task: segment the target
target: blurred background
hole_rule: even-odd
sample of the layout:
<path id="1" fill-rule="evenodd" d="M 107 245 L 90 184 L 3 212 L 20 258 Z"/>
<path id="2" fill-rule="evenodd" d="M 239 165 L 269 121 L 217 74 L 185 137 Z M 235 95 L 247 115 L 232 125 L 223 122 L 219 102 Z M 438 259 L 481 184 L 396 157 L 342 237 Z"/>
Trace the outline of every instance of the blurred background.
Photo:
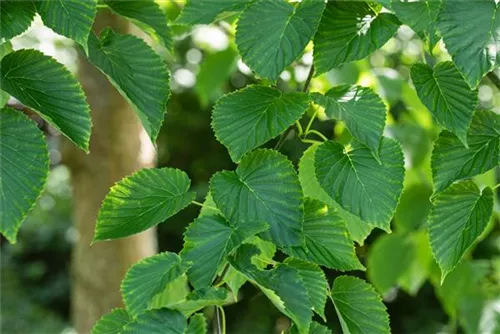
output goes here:
<path id="1" fill-rule="evenodd" d="M 500 333 L 500 226 L 498 222 L 498 202 L 492 221 L 474 249 L 454 272 L 440 285 L 440 273 L 430 252 L 425 224 L 432 191 L 430 168 L 430 155 L 434 140 L 441 129 L 433 123 L 430 113 L 419 101 L 409 79 L 409 66 L 425 58 L 430 62 L 450 59 L 441 43 L 437 45 L 432 56 L 424 54 L 421 40 L 407 26 L 402 26 L 396 35 L 383 48 L 364 60 L 348 64 L 313 79 L 310 90 L 323 92 L 337 84 L 357 84 L 371 87 L 382 97 L 390 109 L 385 135 L 395 138 L 403 145 L 407 170 L 404 193 L 393 221 L 393 235 L 375 229 L 362 245 L 357 245 L 357 253 L 363 263 L 376 268 L 379 272 L 357 272 L 353 274 L 376 282 L 390 313 L 392 332 L 397 333 Z M 74 220 L 82 218 L 82 211 L 92 210 L 90 202 L 103 200 L 92 191 L 93 183 L 100 177 L 94 169 L 81 174 L 86 165 L 74 162 L 81 158 L 69 149 L 62 136 L 32 114 L 46 134 L 50 149 L 51 171 L 46 189 L 20 230 L 17 244 L 12 245 L 2 238 L 0 263 L 1 285 L 1 333 L 76 333 L 70 310 L 76 307 L 86 308 L 88 300 L 74 301 L 81 293 L 71 293 L 78 278 L 78 262 L 82 258 L 73 252 L 87 252 L 88 244 L 74 248 L 85 239 Z M 235 168 L 226 150 L 215 138 L 210 126 L 212 105 L 222 95 L 258 81 L 239 57 L 234 44 L 234 15 L 209 26 L 183 27 L 172 25 L 175 39 L 174 53 L 169 53 L 152 39 L 147 40 L 165 59 L 170 69 L 172 92 L 165 121 L 157 142 L 156 152 L 143 147 L 128 154 L 117 151 L 129 149 L 122 139 L 111 138 L 113 129 L 95 115 L 91 151 L 103 150 L 98 157 L 142 159 L 140 155 L 149 152 L 148 160 L 131 163 L 131 169 L 145 165 L 167 166 L 181 169 L 187 172 L 198 195 L 198 201 L 203 201 L 207 191 L 209 178 L 216 171 Z M 71 41 L 55 34 L 37 19 L 29 31 L 12 40 L 14 48 L 35 48 L 58 59 L 79 76 L 85 88 L 92 107 L 113 98 L 89 86 L 100 83 L 87 77 L 93 75 L 81 60 Z M 225 307 L 228 333 L 278 333 L 287 326 L 287 321 L 262 293 L 247 283 L 241 291 L 238 302 Z M 135 247 L 146 245 L 147 253 L 155 250 L 178 252 L 182 246 L 182 234 L 186 226 L 198 215 L 199 207 L 191 206 L 151 232 L 156 234 L 138 239 Z M 294 91 L 302 86 L 312 64 L 312 49 L 310 45 L 304 55 L 281 74 L 277 86 L 284 91 Z M 485 78 L 479 88 L 480 108 L 500 111 L 500 91 Z M 313 126 L 328 137 L 347 142 L 351 136 L 342 124 L 319 117 Z M 296 164 L 308 145 L 294 139 L 285 142 L 282 151 Z M 113 17 L 104 9 L 100 15 L 101 23 L 112 24 L 114 28 L 138 31 Z M 124 175 L 112 174 L 112 166 L 125 164 L 119 160 L 108 164 L 100 173 L 107 174 L 111 184 L 130 172 L 124 167 Z M 498 169 L 475 178 L 480 185 L 497 185 Z M 171 20 L 176 18 L 183 3 L 164 1 L 162 5 Z M 331 305 L 327 304 L 328 325 L 336 332 L 341 332 Z M 91 272 L 95 280 L 106 281 L 113 273 Z M 99 299 L 107 297 L 91 291 L 89 298 Z M 79 314 L 91 323 L 95 314 Z M 327 271 L 330 283 L 339 272 Z M 114 140 L 113 155 L 106 148 Z M 207 318 L 213 317 L 213 310 L 206 309 Z M 88 259 L 80 263 L 84 270 L 93 270 L 84 264 Z M 22 108 L 11 98 L 9 104 Z M 103 96 L 89 96 L 92 91 Z M 99 253 L 95 248 L 92 257 Z"/>

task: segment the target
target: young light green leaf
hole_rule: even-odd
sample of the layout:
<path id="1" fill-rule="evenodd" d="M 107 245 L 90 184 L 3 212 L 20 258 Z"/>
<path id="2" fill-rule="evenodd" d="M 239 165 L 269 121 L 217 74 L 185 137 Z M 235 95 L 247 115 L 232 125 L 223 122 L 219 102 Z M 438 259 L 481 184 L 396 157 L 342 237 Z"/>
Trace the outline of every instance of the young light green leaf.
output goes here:
<path id="1" fill-rule="evenodd" d="M 262 291 L 280 311 L 292 319 L 297 326 L 300 333 L 307 333 L 311 323 L 312 313 L 312 304 L 306 291 L 306 287 L 297 269 L 285 264 L 279 264 L 271 270 L 260 270 L 252 264 L 252 257 L 259 254 L 259 250 L 255 246 L 245 244 L 239 247 L 235 255 L 229 258 L 229 261 L 232 266 L 243 274 L 250 280 L 254 282 L 260 287 Z"/>
<path id="2" fill-rule="evenodd" d="M 2 0 L 0 7 L 0 17 L 2 18 L 0 21 L 0 39 L 10 40 L 12 38 L 26 31 L 30 26 L 36 13 L 36 9 L 32 1 L 16 1 Z"/>
<path id="3" fill-rule="evenodd" d="M 456 65 L 471 88 L 476 88 L 484 75 L 489 72 L 500 64 L 500 14 L 499 5 L 493 0 L 480 0 L 478 1 L 461 1 L 457 2 L 449 1 L 442 1 L 442 7 L 437 22 L 438 28 L 442 35 L 447 49 Z"/>
<path id="4" fill-rule="evenodd" d="M 88 153 L 91 127 L 90 110 L 81 86 L 71 73 L 61 64 L 54 59 L 36 50 L 22 49 L 8 54 L 1 60 L 0 87 L 25 105 L 39 112 L 41 117 L 58 129 L 81 149 Z"/>
<path id="5" fill-rule="evenodd" d="M 21 112 L 8 108 L 2 108 L 0 112 L 0 213 L 0 232 L 12 243 L 16 242 L 17 233 L 23 220 L 34 205 L 45 185 L 49 171 L 49 160 L 47 146 L 42 133 L 38 128 L 36 124 Z"/>
<path id="6" fill-rule="evenodd" d="M 492 213 L 493 205 L 493 194 L 491 188 L 487 187 L 481 191 L 472 180 L 468 180 L 453 184 L 442 193 L 438 193 L 433 200 L 433 206 L 430 213 L 429 220 L 429 231 L 432 250 L 442 272 L 442 280 L 453 270 L 483 231 L 488 223 Z"/>
<path id="7" fill-rule="evenodd" d="M 102 317 L 94 326 L 90 334 L 120 334 L 124 326 L 125 326 L 134 319 L 128 314 L 126 310 L 118 308 L 107 314 Z"/>
<path id="8" fill-rule="evenodd" d="M 302 117 L 309 105 L 309 99 L 307 94 L 298 92 L 283 94 L 277 89 L 265 86 L 253 85 L 221 97 L 214 108 L 212 118 L 212 127 L 218 140 L 227 147 L 233 161 L 238 162 L 247 153 L 277 136 Z"/>
<path id="9" fill-rule="evenodd" d="M 351 2 L 341 1 L 331 1 L 327 4 L 314 39 L 314 62 L 317 74 L 323 73 L 342 64 L 361 59 L 367 56 L 384 45 L 398 30 L 400 23 L 394 14 L 387 13 L 380 13 L 381 6 L 372 4 L 362 1 Z"/>
<path id="10" fill-rule="evenodd" d="M 413 256 L 410 261 L 410 268 L 399 278 L 398 282 L 403 290 L 404 290 L 412 296 L 416 296 L 421 286 L 425 283 L 429 276 L 431 271 L 431 268 L 435 263 L 430 245 L 428 232 L 422 229 L 414 232 L 408 235 L 409 241 L 411 242 L 414 249 Z"/>
<path id="11" fill-rule="evenodd" d="M 475 110 L 478 103 L 477 91 L 471 91 L 458 70 L 452 62 L 447 61 L 439 63 L 433 69 L 425 64 L 416 64 L 411 67 L 411 77 L 416 89 L 419 98 L 429 110 L 433 116 L 443 127 L 456 134 L 467 148 L 467 133 Z"/>
<path id="12" fill-rule="evenodd" d="M 287 248 L 285 251 L 292 256 L 324 266 L 342 271 L 347 270 L 363 270 L 364 267 L 356 256 L 354 246 L 350 238 L 344 221 L 336 211 L 328 208 L 325 204 L 317 200 L 306 198 L 304 205 L 304 215 L 303 232 L 305 239 L 305 245 Z"/>
<path id="13" fill-rule="evenodd" d="M 405 233 L 411 232 L 418 229 L 426 222 L 431 206 L 430 198 L 432 194 L 432 186 L 427 182 L 423 183 L 416 183 L 406 186 L 403 192 L 397 207 L 394 217 L 394 224 L 398 232 Z M 464 149 L 461 143 L 460 144 L 461 148 Z M 418 211 L 414 209 L 418 207 Z"/>
<path id="14" fill-rule="evenodd" d="M 349 233 L 350 238 L 362 246 L 364 241 L 374 227 L 370 224 L 361 220 L 360 218 L 346 211 L 326 193 L 324 189 L 320 186 L 316 176 L 315 166 L 314 168 L 315 153 L 318 146 L 319 145 L 315 144 L 309 147 L 304 153 L 299 163 L 299 179 L 305 196 L 315 199 L 327 204 L 330 210 L 338 214 L 344 222 Z"/>
<path id="15" fill-rule="evenodd" d="M 186 299 L 189 294 L 191 290 L 189 286 L 187 275 L 183 274 L 167 284 L 165 288 L 160 292 L 153 297 L 149 304 L 149 309 L 157 309 L 165 307 L 169 308 L 170 306 L 178 303 Z M 186 266 L 190 265 L 188 262 Z"/>
<path id="16" fill-rule="evenodd" d="M 321 268 L 318 265 L 295 258 L 287 258 L 284 262 L 285 265 L 297 269 L 306 289 L 308 295 L 311 302 L 313 311 L 319 315 L 326 322 L 324 311 L 328 296 L 328 283 L 325 275 Z"/>
<path id="17" fill-rule="evenodd" d="M 170 93 L 169 82 L 169 74 L 165 63 L 162 58 L 153 51 L 143 40 L 131 35 L 122 35 L 107 29 L 101 33 L 100 41 L 93 33 L 89 37 L 89 58 L 90 62 L 108 76 L 112 83 L 129 102 L 139 117 L 151 140 L 155 142 L 164 119 L 166 108 Z"/>
<path id="18" fill-rule="evenodd" d="M 444 190 L 455 181 L 481 174 L 499 165 L 500 161 L 500 153 L 499 149 L 500 139 L 500 116 L 493 111 L 476 111 L 468 133 L 467 140 L 469 148 L 465 149 L 459 139 L 453 134 L 447 131 L 443 131 L 436 142 L 432 155 L 431 163 L 435 192 L 439 192 Z"/>
<path id="19" fill-rule="evenodd" d="M 187 321 L 182 312 L 170 310 L 166 308 L 150 310 L 138 316 L 132 321 L 124 327 L 120 334 L 126 334 L 184 334 L 187 325 Z"/>
<path id="20" fill-rule="evenodd" d="M 407 238 L 401 235 L 392 233 L 394 234 L 384 235 L 377 239 L 370 249 L 367 261 L 368 277 L 371 282 L 382 296 L 385 296 L 411 268 L 411 262 L 415 255 L 416 251 L 413 243 Z"/>
<path id="21" fill-rule="evenodd" d="M 297 175 L 292 164 L 285 156 L 274 150 L 265 150 L 261 149 L 253 152 L 244 157 L 235 172 L 223 171 L 214 175 L 210 182 L 210 190 L 214 200 L 218 207 L 231 224 L 238 227 L 242 227 L 251 222 L 264 222 L 270 225 L 270 230 L 265 235 L 266 239 L 270 239 L 279 247 L 286 247 L 300 245 L 303 241 L 302 229 L 303 211 L 303 199 L 302 192 Z"/>
<path id="22" fill-rule="evenodd" d="M 152 301 L 153 297 L 164 290 L 168 283 L 172 282 L 186 272 L 189 266 L 188 264 L 182 262 L 181 258 L 176 253 L 165 252 L 147 258 L 139 262 L 130 268 L 122 282 L 121 287 L 124 302 L 128 311 L 132 316 L 136 316 L 142 313 L 148 309 Z"/>
<path id="23" fill-rule="evenodd" d="M 239 19 L 236 36 L 236 44 L 242 57 L 243 62 L 247 65 L 261 77 L 275 81 L 284 69 L 300 56 L 316 31 L 325 5 L 324 1 L 304 0 L 295 6 L 282 0 L 271 1 L 263 0 L 258 0 L 246 8 Z"/>
<path id="24" fill-rule="evenodd" d="M 380 143 L 385 125 L 387 108 L 379 96 L 372 89 L 359 86 L 341 85 L 332 88 L 323 95 L 316 93 L 312 95 L 315 102 L 325 108 L 325 112 L 328 117 L 338 119 L 346 123 L 347 127 L 355 138 L 370 149 L 376 158 L 377 157 Z"/>
<path id="25" fill-rule="evenodd" d="M 440 39 L 440 35 L 437 29 L 437 19 L 441 5 L 441 2 L 432 0 L 428 1 L 412 1 L 391 0 L 391 8 L 399 19 L 405 24 L 406 24 L 415 31 L 420 38 L 425 42 L 429 51 L 431 51 Z"/>
<path id="26" fill-rule="evenodd" d="M 186 330 L 185 334 L 206 334 L 207 332 L 207 321 L 204 315 L 200 313 L 192 316 L 189 320 L 188 328 Z"/>
<path id="27" fill-rule="evenodd" d="M 35 0 L 35 4 L 45 26 L 49 27 L 57 33 L 74 40 L 79 44 L 87 51 L 87 42 L 97 10 L 97 0 Z"/>
<path id="28" fill-rule="evenodd" d="M 241 12 L 247 5 L 254 0 L 205 0 L 201 1 L 197 0 L 188 0 L 185 5 L 181 13 L 175 22 L 175 23 L 180 24 L 192 25 L 199 24 L 209 24 L 213 22 L 219 14 L 226 12 Z"/>
<path id="29" fill-rule="evenodd" d="M 140 1 L 125 0 L 123 1 L 108 0 L 104 3 L 115 13 L 129 19 L 151 36 L 159 39 L 168 50 L 171 50 L 173 46 L 173 41 L 170 28 L 168 25 L 167 16 L 156 2 L 152 0 Z"/>
<path id="30" fill-rule="evenodd" d="M 143 169 L 123 179 L 114 185 L 104 200 L 97 220 L 94 238 L 94 242 L 101 240 L 123 238 L 143 231 L 164 221 L 186 207 L 195 197 L 195 192 L 189 191 L 190 181 L 185 172 L 171 168 L 162 168 L 160 169 Z"/>
<path id="31" fill-rule="evenodd" d="M 350 276 L 341 276 L 336 278 L 331 289 L 331 296 L 344 333 L 358 334 L 369 333 L 390 333 L 389 318 L 386 308 L 378 294 L 374 291 L 373 287 L 364 281 L 358 278 Z"/>
<path id="32" fill-rule="evenodd" d="M 227 221 L 221 216 L 205 216 L 198 218 L 190 224 L 184 234 L 184 247 L 181 253 L 181 257 L 186 261 L 193 262 L 188 272 L 189 280 L 196 289 L 201 289 L 210 285 L 215 278 L 219 268 L 225 261 L 230 252 L 241 244 L 246 239 L 266 229 L 267 225 L 261 222 L 255 221 L 249 221 L 235 228 L 231 227 Z"/>
<path id="33" fill-rule="evenodd" d="M 181 312 L 187 317 L 196 312 L 208 306 L 220 306 L 225 304 L 227 300 L 228 292 L 229 291 L 224 288 L 211 287 L 203 288 L 192 292 L 187 296 L 185 300 L 168 307 L 177 310 Z"/>
<path id="34" fill-rule="evenodd" d="M 316 175 L 319 183 L 329 196 L 337 202 L 346 210 L 356 215 L 362 219 L 386 231 L 390 231 L 390 221 L 394 212 L 403 189 L 404 171 L 404 159 L 400 145 L 395 140 L 383 137 L 381 142 L 380 151 L 380 164 L 375 159 L 368 148 L 355 141 L 352 144 L 351 148 L 346 148 L 339 143 L 331 141 L 325 142 L 318 147 L 315 154 L 315 163 Z"/>

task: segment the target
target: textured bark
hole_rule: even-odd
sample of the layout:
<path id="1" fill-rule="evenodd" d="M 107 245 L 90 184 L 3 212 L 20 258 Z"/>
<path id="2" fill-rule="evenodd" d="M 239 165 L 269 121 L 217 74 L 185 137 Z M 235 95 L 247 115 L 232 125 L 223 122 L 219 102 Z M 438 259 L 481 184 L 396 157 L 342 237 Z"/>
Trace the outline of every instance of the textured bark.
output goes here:
<path id="1" fill-rule="evenodd" d="M 141 168 L 152 166 L 155 158 L 154 148 L 141 124 L 129 105 L 109 82 L 102 73 L 89 64 L 84 57 L 80 56 L 79 77 L 91 108 L 93 124 L 90 147 L 90 154 L 86 155 L 73 145 L 66 145 L 63 155 L 72 172 L 74 207 L 74 225 L 79 237 L 73 248 L 72 263 L 72 321 L 77 333 L 89 333 L 96 321 L 102 316 L 121 304 L 120 282 L 130 266 L 142 258 L 154 254 L 157 249 L 155 230 L 152 229 L 135 236 L 123 239 L 97 243 L 90 247 L 93 236 L 96 218 L 102 202 L 109 189 L 115 182 Z M 106 11 L 98 15 L 94 27 L 97 33 L 105 27 L 112 27 L 115 31 L 126 32 L 131 28 L 126 22 Z"/>

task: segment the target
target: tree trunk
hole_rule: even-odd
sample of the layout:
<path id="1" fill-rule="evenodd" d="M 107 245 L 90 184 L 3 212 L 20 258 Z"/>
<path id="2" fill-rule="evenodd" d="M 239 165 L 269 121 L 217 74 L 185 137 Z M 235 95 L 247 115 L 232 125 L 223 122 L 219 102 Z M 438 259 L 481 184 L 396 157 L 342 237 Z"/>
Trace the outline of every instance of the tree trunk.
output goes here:
<path id="1" fill-rule="evenodd" d="M 143 167 L 151 167 L 155 159 L 155 150 L 140 122 L 129 105 L 120 95 L 103 74 L 89 63 L 84 57 L 80 56 L 79 77 L 91 108 L 93 125 L 90 146 L 90 154 L 87 155 L 72 145 L 67 145 L 64 151 L 64 160 L 70 167 L 72 174 L 74 209 L 74 225 L 79 237 L 73 248 L 72 261 L 72 292 L 71 301 L 73 326 L 79 334 L 89 333 L 95 323 L 103 315 L 121 305 L 120 283 L 129 267 L 142 258 L 154 254 L 157 249 L 155 230 L 151 229 L 140 234 L 124 239 L 97 243 L 90 247 L 94 232 L 96 218 L 104 197 L 115 182 Z M 108 26 L 119 32 L 126 33 L 130 28 L 128 23 L 106 11 L 102 11 L 96 18 L 94 29 L 96 33 Z"/>

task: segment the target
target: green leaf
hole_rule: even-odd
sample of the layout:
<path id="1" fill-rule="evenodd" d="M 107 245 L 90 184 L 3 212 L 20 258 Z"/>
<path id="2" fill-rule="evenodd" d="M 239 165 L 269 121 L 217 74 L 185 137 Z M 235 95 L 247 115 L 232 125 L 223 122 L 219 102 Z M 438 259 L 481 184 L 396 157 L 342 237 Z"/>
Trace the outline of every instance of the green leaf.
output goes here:
<path id="1" fill-rule="evenodd" d="M 183 274 L 166 285 L 165 289 L 159 293 L 154 296 L 150 303 L 150 309 L 156 309 L 170 306 L 182 301 L 189 295 L 190 291 L 187 275 Z"/>
<path id="2" fill-rule="evenodd" d="M 387 110 L 385 105 L 379 96 L 369 88 L 359 86 L 341 85 L 332 88 L 323 95 L 317 93 L 313 93 L 314 101 L 325 108 L 325 112 L 328 117 L 338 119 L 344 122 L 353 136 L 372 151 L 375 157 L 378 157 L 378 152 L 380 143 L 385 125 L 386 115 Z"/>
<path id="3" fill-rule="evenodd" d="M 437 29 L 437 19 L 442 2 L 433 0 L 427 1 L 419 1 L 409 2 L 398 0 L 391 0 L 391 8 L 400 20 L 414 30 L 417 34 L 426 44 L 430 52 L 440 39 L 440 35 Z"/>
<path id="4" fill-rule="evenodd" d="M 118 308 L 107 314 L 102 317 L 94 326 L 92 330 L 91 334 L 120 334 L 124 326 L 125 326 L 132 321 L 132 317 L 128 314 L 126 310 Z"/>
<path id="5" fill-rule="evenodd" d="M 481 174 L 497 166 L 500 162 L 500 153 L 499 149 L 500 139 L 500 116 L 494 112 L 490 111 L 476 111 L 469 130 L 467 138 L 469 148 L 465 149 L 459 139 L 453 134 L 447 131 L 443 131 L 436 142 L 432 155 L 431 163 L 435 192 L 439 192 L 444 190 L 455 181 Z"/>
<path id="6" fill-rule="evenodd" d="M 94 238 L 94 242 L 101 240 L 123 238 L 143 231 L 164 221 L 186 207 L 195 197 L 195 192 L 189 191 L 190 181 L 185 172 L 171 168 L 162 168 L 160 169 L 143 169 L 121 180 L 112 187 L 104 200 L 97 220 Z"/>
<path id="7" fill-rule="evenodd" d="M 189 316 L 194 313 L 208 306 L 220 306 L 225 304 L 228 296 L 228 291 L 224 288 L 208 287 L 209 288 L 204 288 L 192 292 L 187 296 L 185 300 L 168 307 L 182 312 L 185 316 Z"/>
<path id="8" fill-rule="evenodd" d="M 430 184 L 424 183 L 415 183 L 405 188 L 401 197 L 394 216 L 394 223 L 398 232 L 404 233 L 419 229 L 426 221 L 431 207 L 430 198 L 432 194 L 432 188 Z M 463 150 L 463 146 L 460 143 L 460 145 Z M 418 207 L 418 211 L 414 209 Z"/>
<path id="9" fill-rule="evenodd" d="M 378 294 L 374 291 L 373 287 L 364 281 L 358 278 L 350 276 L 339 276 L 334 282 L 331 291 L 331 296 L 344 333 L 358 334 L 359 333 L 390 333 L 389 319 L 386 308 Z"/>
<path id="10" fill-rule="evenodd" d="M 16 242 L 17 233 L 23 220 L 34 205 L 45 185 L 49 171 L 49 160 L 47 146 L 42 133 L 38 128 L 36 124 L 21 112 L 8 108 L 2 108 L 0 112 L 0 199 L 1 206 L 0 215 L 0 232 L 12 243 Z"/>
<path id="11" fill-rule="evenodd" d="M 97 0 L 35 0 L 35 4 L 45 26 L 50 28 L 57 33 L 73 40 L 79 44 L 87 51 L 87 42 L 97 10 Z"/>
<path id="12" fill-rule="evenodd" d="M 189 324 L 185 334 L 206 334 L 207 332 L 207 321 L 204 315 L 200 313 L 201 314 L 196 314 L 192 316 L 189 320 Z"/>
<path id="13" fill-rule="evenodd" d="M 2 0 L 0 7 L 0 17 L 2 18 L 0 21 L 0 39 L 10 40 L 12 38 L 26 31 L 30 26 L 36 13 L 36 9 L 32 1 L 16 1 Z"/>
<path id="14" fill-rule="evenodd" d="M 338 214 L 345 223 L 351 239 L 362 245 L 364 241 L 373 229 L 373 225 L 363 221 L 358 217 L 346 211 L 326 193 L 324 189 L 320 185 L 317 179 L 314 164 L 316 150 L 319 145 L 315 144 L 309 147 L 304 153 L 299 163 L 299 179 L 305 196 L 318 200 L 327 204 L 330 210 Z M 307 206 L 305 212 L 305 217 L 307 217 Z"/>
<path id="15" fill-rule="evenodd" d="M 302 244 L 303 240 L 302 230 L 303 210 L 303 199 L 302 192 L 297 175 L 292 164 L 285 156 L 274 150 L 265 150 L 261 149 L 253 152 L 244 157 L 235 172 L 225 171 L 215 174 L 210 181 L 210 191 L 217 206 L 233 226 L 242 227 L 251 222 L 264 222 L 270 225 L 270 231 L 265 235 L 267 240 L 271 239 L 278 247 L 288 247 Z"/>
<path id="16" fill-rule="evenodd" d="M 377 239 L 370 249 L 367 261 L 368 275 L 369 279 L 382 296 L 385 296 L 411 268 L 411 262 L 415 255 L 416 251 L 412 242 L 407 238 L 401 235 L 392 233 L 394 234 L 384 235 Z"/>
<path id="17" fill-rule="evenodd" d="M 175 23 L 180 24 L 192 25 L 199 24 L 209 24 L 213 22 L 219 14 L 226 12 L 241 12 L 253 0 L 205 0 L 201 1 L 197 0 L 188 0 L 179 16 L 175 22 Z"/>
<path id="18" fill-rule="evenodd" d="M 166 108 L 170 93 L 169 82 L 169 74 L 164 60 L 151 49 L 143 40 L 131 35 L 123 35 L 116 33 L 109 29 L 105 29 L 101 34 L 100 41 L 93 33 L 89 37 L 89 61 L 104 73 L 118 90 L 129 102 L 141 120 L 152 141 L 155 142 L 164 119 Z"/>
<path id="19" fill-rule="evenodd" d="M 168 50 L 172 50 L 173 44 L 170 27 L 168 25 L 167 16 L 156 2 L 151 0 L 141 1 L 134 1 L 128 0 L 122 1 L 106 0 L 106 5 L 115 13 L 129 19 L 151 36 L 159 39 Z"/>
<path id="20" fill-rule="evenodd" d="M 332 334 L 332 332 L 329 328 L 314 321 L 311 324 L 309 331 L 309 334 Z M 291 327 L 289 333 L 291 334 L 295 334 L 299 333 L 297 327 L 293 323 Z"/>
<path id="21" fill-rule="evenodd" d="M 173 334 L 184 334 L 187 324 L 186 318 L 184 316 L 181 312 L 164 308 L 162 309 L 158 309 L 150 310 L 140 315 L 124 327 L 121 334 L 166 334 L 164 333 Z"/>
<path id="22" fill-rule="evenodd" d="M 295 6 L 282 0 L 271 1 L 263 0 L 258 0 L 245 9 L 239 18 L 236 36 L 236 44 L 244 62 L 261 77 L 275 81 L 284 69 L 299 57 L 313 36 L 318 26 L 325 5 L 324 1 L 304 0 Z"/>
<path id="23" fill-rule="evenodd" d="M 438 193 L 433 200 L 433 206 L 430 213 L 429 220 L 429 231 L 432 250 L 442 272 L 442 281 L 451 270 L 452 271 L 483 231 L 488 223 L 492 213 L 493 205 L 493 194 L 491 188 L 487 187 L 481 191 L 472 180 L 468 180 L 453 184 L 442 193 Z"/>
<path id="24" fill-rule="evenodd" d="M 184 234 L 184 247 L 181 253 L 181 257 L 186 261 L 193 262 L 188 272 L 189 280 L 196 289 L 200 289 L 209 286 L 214 280 L 219 268 L 225 261 L 230 252 L 242 243 L 246 239 L 266 229 L 267 226 L 264 223 L 256 221 L 250 221 L 236 228 L 231 227 L 227 221 L 221 216 L 205 216 L 198 218 L 190 224 Z"/>
<path id="25" fill-rule="evenodd" d="M 422 64 L 416 64 L 411 67 L 411 77 L 416 89 L 419 98 L 428 109 L 440 125 L 457 135 L 467 148 L 467 132 L 473 117 L 474 112 L 478 103 L 477 91 L 471 91 L 466 83 L 453 63 L 448 61 L 439 63 L 432 70 L 428 65 Z"/>
<path id="26" fill-rule="evenodd" d="M 297 269 L 302 280 L 305 286 L 305 288 L 311 302 L 313 311 L 319 315 L 326 322 L 324 311 L 328 296 L 328 283 L 325 275 L 321 268 L 318 265 L 294 258 L 287 258 L 284 262 L 285 265 Z"/>
<path id="27" fill-rule="evenodd" d="M 409 240 L 412 244 L 414 249 L 413 256 L 410 262 L 410 268 L 399 278 L 398 282 L 404 290 L 408 292 L 412 296 L 416 296 L 420 288 L 425 282 L 429 276 L 431 271 L 431 266 L 435 264 L 432 254 L 427 231 L 421 229 L 421 230 L 414 232 L 409 235 Z"/>
<path id="28" fill-rule="evenodd" d="M 150 307 L 153 297 L 164 290 L 168 283 L 172 282 L 186 272 L 189 266 L 188 264 L 182 262 L 181 258 L 176 253 L 165 252 L 147 258 L 139 262 L 130 268 L 122 282 L 121 286 L 121 290 L 124 302 L 129 313 L 134 316 L 142 313 Z"/>
<path id="29" fill-rule="evenodd" d="M 303 232 L 305 239 L 305 245 L 288 248 L 285 251 L 292 256 L 334 269 L 343 270 L 363 270 L 364 266 L 361 264 L 356 256 L 354 247 L 349 235 L 344 221 L 336 211 L 328 208 L 325 204 L 317 200 L 306 198 L 304 206 L 304 215 Z"/>
<path id="30" fill-rule="evenodd" d="M 1 61 L 0 85 L 4 91 L 17 99 L 26 106 L 36 110 L 45 120 L 58 129 L 80 148 L 88 153 L 91 127 L 90 110 L 81 86 L 70 72 L 53 58 L 45 55 L 39 51 L 23 49 L 8 54 Z"/>
<path id="31" fill-rule="evenodd" d="M 5 56 L 8 54 L 13 52 L 14 51 L 12 47 L 12 45 L 10 41 L 5 41 L 7 42 L 0 43 L 0 60 Z M 2 8 L 3 7 L 0 7 L 0 11 Z"/>
<path id="32" fill-rule="evenodd" d="M 400 23 L 394 14 L 387 13 L 380 13 L 381 6 L 376 5 L 361 1 L 352 2 L 340 1 L 332 1 L 327 4 L 314 39 L 314 62 L 317 74 L 323 73 L 342 64 L 357 60 L 364 58 L 381 47 L 395 34 L 399 27 Z"/>
<path id="33" fill-rule="evenodd" d="M 247 153 L 277 136 L 300 119 L 309 106 L 309 99 L 306 93 L 296 92 L 283 94 L 278 89 L 256 85 L 252 85 L 245 88 L 226 95 L 219 99 L 213 111 L 212 120 L 212 127 L 218 140 L 227 147 L 233 161 L 238 162 Z"/>
<path id="34" fill-rule="evenodd" d="M 298 327 L 300 333 L 307 333 L 311 323 L 312 313 L 312 305 L 309 297 L 306 291 L 306 287 L 302 279 L 298 270 L 285 264 L 279 264 L 271 270 L 260 270 L 253 265 L 251 261 L 252 257 L 258 254 L 259 250 L 254 245 L 241 245 L 234 256 L 229 258 L 229 262 L 234 268 L 244 274 L 250 280 L 254 282 L 260 287 L 262 291 L 279 310 L 286 315 L 291 318 Z"/>
<path id="35" fill-rule="evenodd" d="M 454 62 L 471 88 L 476 88 L 484 75 L 489 72 L 500 64 L 500 50 L 499 46 L 500 34 L 500 10 L 494 0 L 481 0 L 477 1 L 443 1 L 442 6 L 437 23 L 447 49 Z"/>
<path id="36" fill-rule="evenodd" d="M 380 151 L 381 166 L 375 159 L 368 148 L 354 141 L 351 148 L 347 148 L 336 142 L 331 141 L 325 142 L 316 149 L 315 162 L 316 173 L 319 183 L 329 196 L 337 202 L 346 210 L 356 215 L 362 219 L 386 231 L 390 231 L 390 221 L 395 211 L 398 201 L 403 189 L 404 171 L 404 162 L 403 155 L 400 145 L 395 140 L 383 137 L 381 142 Z"/>

